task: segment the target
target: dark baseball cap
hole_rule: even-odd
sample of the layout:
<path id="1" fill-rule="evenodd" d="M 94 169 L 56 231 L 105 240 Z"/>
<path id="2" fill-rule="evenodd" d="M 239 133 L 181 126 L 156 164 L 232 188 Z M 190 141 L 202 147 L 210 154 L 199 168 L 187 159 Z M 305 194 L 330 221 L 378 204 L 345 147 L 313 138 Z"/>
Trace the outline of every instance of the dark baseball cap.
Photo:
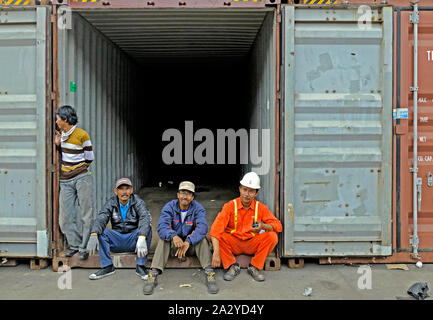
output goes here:
<path id="1" fill-rule="evenodd" d="M 132 187 L 132 183 L 130 179 L 126 178 L 121 178 L 116 181 L 115 188 L 117 188 L 122 185 L 127 185 Z"/>

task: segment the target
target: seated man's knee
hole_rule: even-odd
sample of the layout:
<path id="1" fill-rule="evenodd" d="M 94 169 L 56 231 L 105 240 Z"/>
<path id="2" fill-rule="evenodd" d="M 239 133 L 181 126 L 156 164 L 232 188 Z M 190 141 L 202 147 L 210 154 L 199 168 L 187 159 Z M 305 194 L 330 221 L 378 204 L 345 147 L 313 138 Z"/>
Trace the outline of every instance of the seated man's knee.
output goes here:
<path id="1" fill-rule="evenodd" d="M 269 231 L 265 233 L 267 236 L 267 237 L 272 244 L 275 245 L 278 243 L 278 236 L 276 232 L 274 231 Z"/>
<path id="2" fill-rule="evenodd" d="M 112 240 L 114 236 L 115 232 L 114 230 L 110 229 L 105 229 L 99 236 L 98 234 L 98 239 L 105 241 L 109 241 L 110 239 Z"/>

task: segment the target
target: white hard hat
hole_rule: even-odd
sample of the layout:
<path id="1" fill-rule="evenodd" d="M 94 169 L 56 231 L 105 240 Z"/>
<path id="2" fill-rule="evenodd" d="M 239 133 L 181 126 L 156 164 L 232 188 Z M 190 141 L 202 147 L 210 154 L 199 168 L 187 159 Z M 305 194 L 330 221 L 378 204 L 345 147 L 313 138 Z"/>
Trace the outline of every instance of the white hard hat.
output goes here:
<path id="1" fill-rule="evenodd" d="M 254 189 L 260 189 L 260 179 L 258 175 L 254 172 L 249 172 L 247 173 L 246 173 L 240 182 L 241 185 Z"/>

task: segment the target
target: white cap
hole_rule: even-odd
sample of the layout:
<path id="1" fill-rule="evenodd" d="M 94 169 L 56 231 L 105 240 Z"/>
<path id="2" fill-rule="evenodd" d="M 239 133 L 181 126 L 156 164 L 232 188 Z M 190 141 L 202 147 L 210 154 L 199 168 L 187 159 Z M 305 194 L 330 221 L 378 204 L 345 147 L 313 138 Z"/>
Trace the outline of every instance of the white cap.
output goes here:
<path id="1" fill-rule="evenodd" d="M 193 193 L 195 193 L 195 186 L 192 182 L 188 181 L 184 181 L 180 183 L 178 190 L 185 190 L 189 191 Z"/>
<path id="2" fill-rule="evenodd" d="M 245 174 L 243 178 L 240 182 L 241 185 L 254 189 L 260 189 L 260 179 L 258 175 L 254 172 L 249 172 Z"/>

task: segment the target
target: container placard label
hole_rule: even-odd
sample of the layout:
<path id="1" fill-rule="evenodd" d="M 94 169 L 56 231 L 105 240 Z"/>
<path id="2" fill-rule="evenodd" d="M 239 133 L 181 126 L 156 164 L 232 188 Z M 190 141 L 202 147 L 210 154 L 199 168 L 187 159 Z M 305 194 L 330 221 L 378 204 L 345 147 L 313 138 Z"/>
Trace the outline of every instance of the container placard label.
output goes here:
<path id="1" fill-rule="evenodd" d="M 398 109 L 393 109 L 393 119 L 408 119 L 408 108 L 396 108 Z"/>

